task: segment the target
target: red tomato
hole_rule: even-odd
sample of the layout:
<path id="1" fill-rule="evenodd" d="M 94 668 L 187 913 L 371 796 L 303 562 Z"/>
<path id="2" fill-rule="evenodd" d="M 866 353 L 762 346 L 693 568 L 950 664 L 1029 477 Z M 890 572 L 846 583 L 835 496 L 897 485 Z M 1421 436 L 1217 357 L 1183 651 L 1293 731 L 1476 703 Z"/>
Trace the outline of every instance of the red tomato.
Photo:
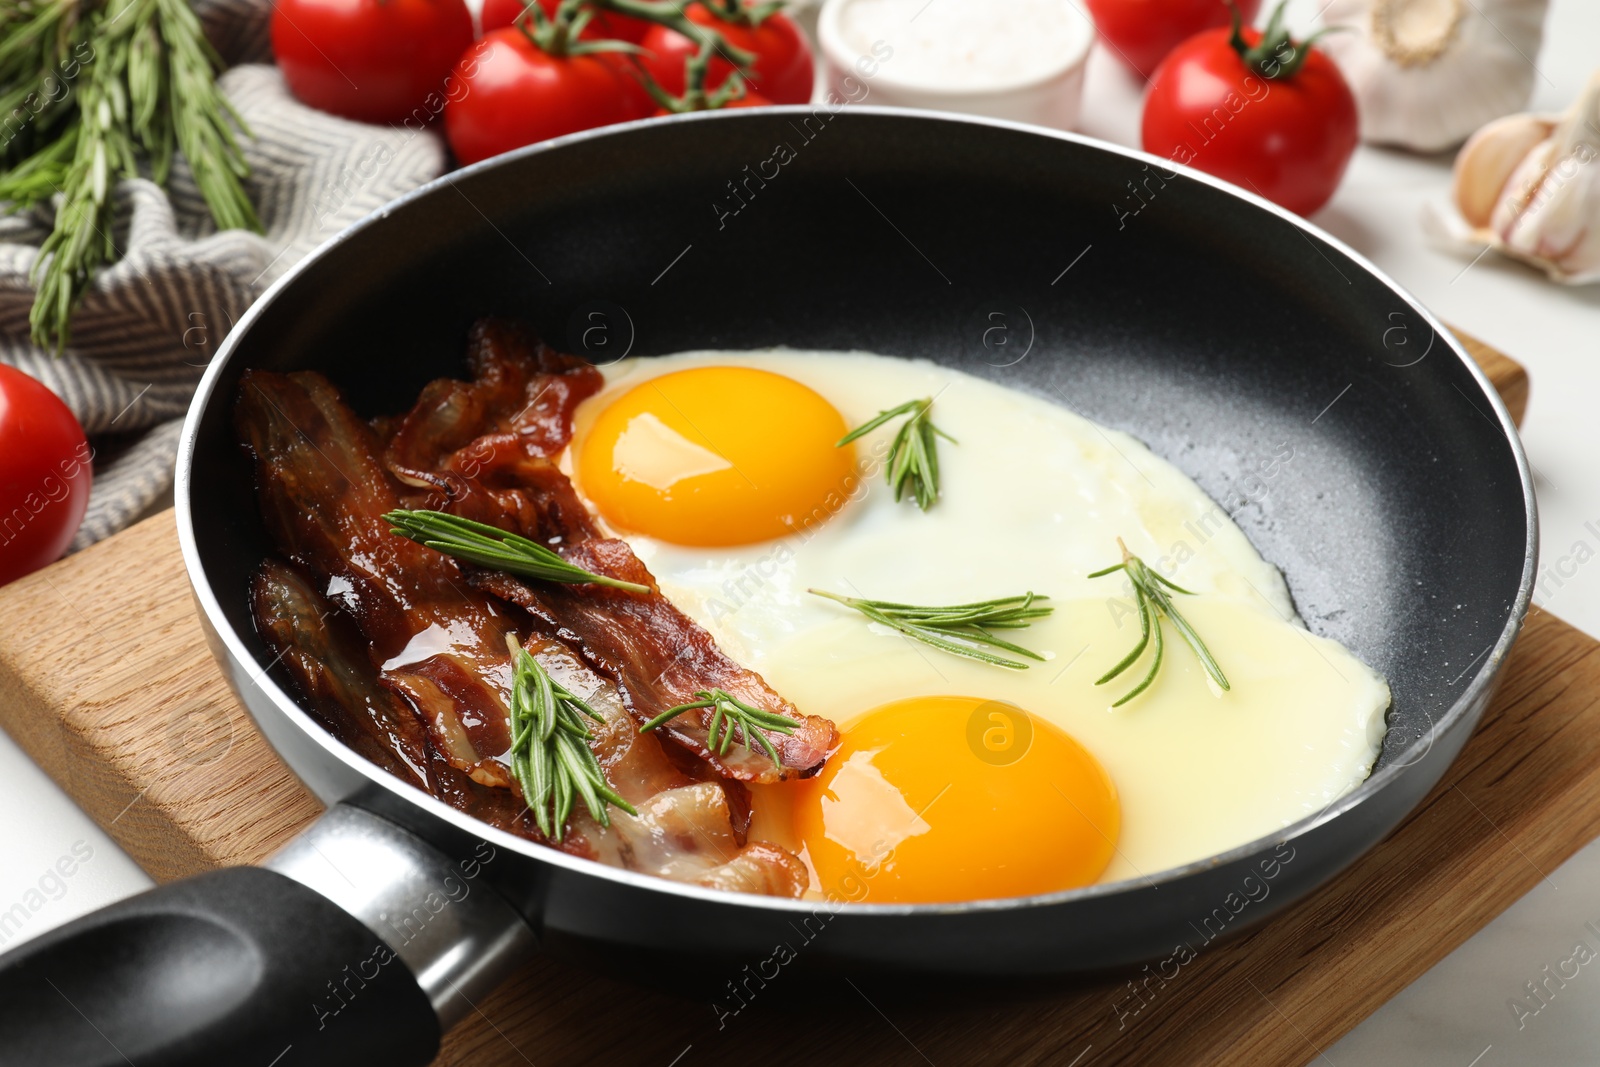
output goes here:
<path id="1" fill-rule="evenodd" d="M 638 45 L 653 24 L 643 20 L 608 12 L 601 12 L 594 15 L 581 35 L 585 39 L 615 39 Z M 484 34 L 508 26 L 526 9 L 528 0 L 484 0 L 480 18 Z M 553 16 L 562 0 L 537 0 L 547 16 Z"/>
<path id="2" fill-rule="evenodd" d="M 550 138 L 649 115 L 655 105 L 612 55 L 553 56 L 541 50 L 516 26 L 489 32 L 478 47 L 463 57 L 454 74 L 463 84 L 463 92 L 444 107 L 446 136 L 459 163 L 466 164 Z"/>
<path id="3" fill-rule="evenodd" d="M 1151 78 L 1160 63 L 1178 44 L 1203 30 L 1231 25 L 1231 12 L 1228 0 L 1086 0 L 1099 33 L 1111 51 L 1143 78 Z M 1261 0 L 1236 0 L 1244 24 L 1254 22 Z"/>
<path id="4" fill-rule="evenodd" d="M 1145 97 L 1141 140 L 1145 150 L 1192 166 L 1250 190 L 1300 214 L 1309 215 L 1321 208 L 1335 192 L 1358 143 L 1358 115 L 1354 97 L 1335 65 L 1320 50 L 1290 44 L 1286 36 L 1261 67 L 1280 72 L 1276 78 L 1248 65 L 1231 41 L 1230 30 L 1213 30 L 1197 35 L 1175 49 L 1153 76 Z M 1243 41 L 1254 50 L 1262 38 L 1259 31 L 1243 30 Z"/>
<path id="5" fill-rule="evenodd" d="M 812 53 L 797 25 L 785 15 L 776 12 L 754 27 L 723 21 L 698 2 L 684 8 L 687 18 L 697 24 L 712 27 L 732 45 L 757 55 L 751 69 L 750 87 L 774 104 L 804 104 L 811 99 L 815 79 Z M 646 53 L 640 58 L 651 75 L 671 96 L 681 96 L 685 89 L 685 62 L 697 52 L 700 44 L 667 27 L 653 25 L 641 43 Z M 709 65 L 705 86 L 709 92 L 721 85 L 733 68 L 726 60 L 715 57 Z"/>
<path id="6" fill-rule="evenodd" d="M 0 364 L 0 584 L 4 584 L 51 563 L 64 553 L 83 518 L 92 481 L 91 452 L 81 427 L 67 406 L 43 384 L 13 367 Z"/>
<path id="7" fill-rule="evenodd" d="M 271 23 L 272 48 L 293 95 L 313 107 L 352 119 L 377 123 L 397 123 L 420 111 L 419 121 L 431 119 L 442 107 L 442 94 L 433 106 L 424 105 L 429 95 L 443 92 L 446 77 L 473 41 L 472 18 L 463 0 L 276 0 Z"/>

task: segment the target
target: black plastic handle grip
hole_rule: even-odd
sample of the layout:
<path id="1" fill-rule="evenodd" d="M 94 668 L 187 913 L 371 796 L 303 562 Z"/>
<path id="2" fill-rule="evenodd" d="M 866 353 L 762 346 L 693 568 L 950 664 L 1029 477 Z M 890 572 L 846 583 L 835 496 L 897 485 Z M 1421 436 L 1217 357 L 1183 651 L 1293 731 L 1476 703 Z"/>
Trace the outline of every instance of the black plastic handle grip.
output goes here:
<path id="1" fill-rule="evenodd" d="M 405 964 L 367 927 L 315 891 L 270 870 L 242 867 L 213 872 L 151 890 L 70 923 L 0 956 L 0 1064 L 33 1067 L 221 1067 L 298 1067 L 327 1064 L 426 1065 L 436 1054 L 441 1033 L 435 1012 Z"/>

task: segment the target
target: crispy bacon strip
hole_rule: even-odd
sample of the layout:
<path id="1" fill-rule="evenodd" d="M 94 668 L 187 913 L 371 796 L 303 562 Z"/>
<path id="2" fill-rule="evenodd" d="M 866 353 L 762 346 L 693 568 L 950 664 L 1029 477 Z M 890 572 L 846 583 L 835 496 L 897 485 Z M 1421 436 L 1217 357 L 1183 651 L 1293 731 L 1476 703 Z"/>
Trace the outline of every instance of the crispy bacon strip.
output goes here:
<path id="1" fill-rule="evenodd" d="M 376 684 L 376 676 L 367 660 L 364 641 L 348 617 L 325 601 L 297 567 L 269 558 L 251 583 L 250 602 L 257 629 L 296 681 L 311 710 L 341 742 L 407 783 L 428 789 L 430 760 L 428 732 L 413 710 L 388 689 Z"/>
<path id="2" fill-rule="evenodd" d="M 484 319 L 475 324 L 469 337 L 467 359 L 471 382 L 440 378 L 426 385 L 412 409 L 398 420 L 386 442 L 383 457 L 390 470 L 405 484 L 447 488 L 441 457 L 461 452 L 458 463 L 447 469 L 456 476 L 474 478 L 483 427 L 490 426 L 526 455 L 556 456 L 571 439 L 573 411 L 580 402 L 603 388 L 603 375 L 589 363 L 551 350 L 519 325 L 498 319 Z"/>
<path id="3" fill-rule="evenodd" d="M 612 785 L 640 811 L 637 817 L 613 809 L 610 827 L 599 826 L 581 808 L 563 842 L 551 842 L 539 832 L 515 783 L 510 790 L 483 786 L 439 756 L 417 714 L 379 680 L 364 651 L 360 634 L 346 615 L 320 596 L 297 567 L 269 559 L 252 583 L 251 602 L 259 630 L 284 663 L 313 710 L 341 741 L 400 779 L 443 798 L 489 824 L 570 853 L 636 871 L 714 888 L 794 897 L 804 889 L 808 875 L 796 856 L 764 842 L 747 842 L 748 794 L 740 782 L 697 782 L 670 760 L 657 737 L 638 734 L 612 686 L 588 669 L 564 645 L 535 636 L 527 647 L 562 684 L 585 697 L 606 719 L 592 744 Z"/>
<path id="4" fill-rule="evenodd" d="M 384 684 L 406 698 L 423 716 L 435 747 L 450 763 L 484 785 L 505 786 L 510 780 L 498 758 L 510 748 L 505 707 L 512 673 L 503 635 L 515 629 L 503 605 L 467 584 L 454 561 L 390 533 L 381 515 L 399 505 L 398 489 L 378 461 L 372 431 L 347 408 L 327 380 L 315 373 L 276 374 L 249 370 L 243 379 L 235 418 L 257 466 L 259 501 L 266 525 L 281 550 L 304 569 L 354 619 L 370 643 L 370 658 Z"/>
<path id="5" fill-rule="evenodd" d="M 615 684 L 592 670 L 564 643 L 537 632 L 532 620 L 465 585 L 454 562 L 388 533 L 380 515 L 398 504 L 397 488 L 376 463 L 375 440 L 321 376 L 250 374 L 245 381 L 237 416 L 258 465 L 262 505 L 269 529 L 300 566 L 267 561 L 252 586 L 252 606 L 259 630 L 334 734 L 387 770 L 490 824 L 614 866 L 716 888 L 797 897 L 808 881 L 803 863 L 782 848 L 746 839 L 750 808 L 747 790 L 737 781 L 709 780 L 709 767 L 674 756 L 656 735 L 640 735 Z M 509 742 L 484 741 L 491 723 L 506 735 L 502 688 L 509 680 L 503 633 L 528 633 L 526 646 L 558 681 L 590 702 L 606 718 L 591 744 L 614 787 L 640 811 L 637 817 L 612 809 L 610 827 L 599 826 L 580 806 L 561 845 L 544 840 L 527 811 L 518 787 L 497 759 Z M 387 654 L 394 646 L 428 655 L 411 662 L 407 653 Z M 483 645 L 494 634 L 499 647 Z"/>
<path id="6" fill-rule="evenodd" d="M 524 434 L 508 395 L 544 395 L 577 371 L 518 331 L 488 319 L 475 327 L 470 382 L 436 381 L 424 389 L 423 402 L 404 418 L 385 456 L 392 470 L 406 482 L 430 485 L 447 495 L 428 504 L 549 544 L 579 567 L 657 588 L 654 579 L 625 542 L 605 537 L 549 453 L 561 434 Z M 579 652 L 588 664 L 620 685 L 628 709 L 640 724 L 673 706 L 693 702 L 700 691 L 719 687 L 742 701 L 789 717 L 798 724 L 792 734 L 763 730 L 779 755 L 778 767 L 762 752 L 737 745 L 720 756 L 707 746 L 712 711 L 685 712 L 662 728 L 666 734 L 728 777 L 761 783 L 814 775 L 837 743 L 836 727 L 826 719 L 802 714 L 755 673 L 722 654 L 711 635 L 658 592 L 642 595 L 594 587 L 525 582 L 510 576 L 467 568 L 472 583 L 527 610 L 551 632 Z"/>
<path id="7" fill-rule="evenodd" d="M 333 734 L 357 752 L 409 784 L 425 790 L 493 826 L 542 841 L 518 793 L 480 784 L 439 754 L 416 711 L 381 681 L 365 650 L 365 642 L 347 614 L 321 596 L 297 567 L 269 558 L 251 584 L 251 604 L 258 631 L 276 652 L 314 713 L 326 723 Z"/>

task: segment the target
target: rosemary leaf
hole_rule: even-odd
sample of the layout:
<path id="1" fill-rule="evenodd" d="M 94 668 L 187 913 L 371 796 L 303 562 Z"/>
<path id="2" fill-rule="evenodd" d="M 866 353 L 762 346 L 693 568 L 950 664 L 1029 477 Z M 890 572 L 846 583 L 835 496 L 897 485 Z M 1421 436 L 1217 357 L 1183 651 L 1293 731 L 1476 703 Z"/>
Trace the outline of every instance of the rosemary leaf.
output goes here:
<path id="1" fill-rule="evenodd" d="M 895 502 L 900 501 L 908 488 L 919 507 L 926 512 L 939 497 L 939 470 L 935 437 L 942 437 L 954 444 L 959 442 L 932 424 L 929 414 L 933 402 L 931 398 L 910 401 L 880 413 L 839 440 L 835 447 L 843 447 L 898 417 L 909 416 L 896 433 L 886 458 L 887 483 L 893 488 Z"/>
<path id="2" fill-rule="evenodd" d="M 735 740 L 737 730 L 739 743 L 753 750 L 757 744 L 776 765 L 781 762 L 769 739 L 760 732 L 759 727 L 785 734 L 792 734 L 798 725 L 794 719 L 746 704 L 721 689 L 696 692 L 696 701 L 669 708 L 640 727 L 641 734 L 653 730 L 684 713 L 695 710 L 714 709 L 707 737 L 707 748 L 718 756 L 727 754 Z"/>
<path id="3" fill-rule="evenodd" d="M 553 680 L 536 659 L 510 635 L 506 637 L 514 658 L 513 690 L 510 706 L 510 767 L 537 825 L 546 837 L 557 842 L 564 840 L 575 799 L 582 799 L 592 818 L 602 826 L 609 826 L 608 806 L 615 806 L 635 816 L 637 811 L 612 789 L 587 742 L 592 737 L 582 717 L 600 722 L 604 719 L 587 703 Z"/>
<path id="4" fill-rule="evenodd" d="M 394 510 L 383 516 L 392 526 L 391 532 L 433 549 L 483 567 L 531 578 L 570 584 L 595 584 L 638 593 L 649 593 L 650 587 L 594 573 L 569 563 L 548 547 L 499 528 L 438 511 L 422 510 Z"/>
<path id="5" fill-rule="evenodd" d="M 1141 629 L 1140 640 L 1125 657 L 1095 682 L 1096 686 L 1108 683 L 1122 674 L 1136 663 L 1148 647 L 1154 646 L 1149 669 L 1138 684 L 1114 703 L 1113 708 L 1126 704 L 1144 692 L 1154 682 L 1163 661 L 1164 647 L 1161 618 L 1167 618 L 1196 655 L 1204 669 L 1221 690 L 1228 691 L 1231 687 L 1220 666 L 1192 626 L 1173 604 L 1169 591 L 1185 595 L 1195 595 L 1150 569 L 1139 557 L 1130 554 L 1119 537 L 1118 544 L 1123 554 L 1122 562 L 1090 574 L 1091 579 L 1121 571 L 1126 574 L 1133 588 Z"/>
<path id="6" fill-rule="evenodd" d="M 887 626 L 909 637 L 949 653 L 1012 669 L 1026 669 L 1028 664 L 990 652 L 981 646 L 996 648 L 1037 661 L 1044 661 L 1039 654 L 995 636 L 991 631 L 999 629 L 1021 629 L 1053 612 L 1053 607 L 1036 605 L 1049 598 L 1032 593 L 972 603 L 933 607 L 849 597 L 813 588 L 807 592 L 838 602 L 859 612 L 871 621 Z"/>
<path id="7" fill-rule="evenodd" d="M 188 0 L 14 0 L 0 6 L 0 113 L 21 124 L 0 148 L 0 210 L 22 210 L 57 199 L 52 226 L 31 271 L 36 292 L 29 319 L 34 344 L 59 351 L 68 343 L 71 315 L 98 270 L 121 254 L 112 239 L 113 193 L 117 181 L 138 176 L 142 157 L 157 184 L 166 184 L 176 152 L 181 151 L 219 228 L 261 228 L 241 181 L 249 174 L 234 130 L 243 122 L 215 84 L 219 63 Z"/>

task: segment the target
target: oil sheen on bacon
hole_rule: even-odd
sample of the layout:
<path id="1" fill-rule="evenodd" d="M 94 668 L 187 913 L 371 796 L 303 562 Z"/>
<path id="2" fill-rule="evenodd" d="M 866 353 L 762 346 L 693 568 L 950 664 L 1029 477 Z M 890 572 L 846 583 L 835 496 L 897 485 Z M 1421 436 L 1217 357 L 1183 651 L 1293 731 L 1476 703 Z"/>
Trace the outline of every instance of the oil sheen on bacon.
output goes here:
<path id="1" fill-rule="evenodd" d="M 564 416 L 565 433 L 552 434 L 549 416 L 530 421 L 506 398 L 527 395 L 530 381 L 541 378 L 560 384 L 561 397 L 582 399 L 600 388 L 598 371 L 545 348 L 511 325 L 488 319 L 474 328 L 468 383 L 441 379 L 426 387 L 417 406 L 399 422 L 384 454 L 390 469 L 405 484 L 432 488 L 421 504 L 503 528 L 548 545 L 579 567 L 652 587 L 648 596 L 589 586 L 565 586 L 472 569 L 471 583 L 523 608 L 620 687 L 627 709 L 640 724 L 677 705 L 695 701 L 698 692 L 718 687 L 749 704 L 782 714 L 796 721 L 794 733 L 763 731 L 779 755 L 777 766 L 761 751 L 736 744 L 720 755 L 706 745 L 712 711 L 687 712 L 668 722 L 664 732 L 730 778 L 765 783 L 815 774 L 838 741 L 835 726 L 824 718 L 803 715 L 756 674 L 723 654 L 709 634 L 656 590 L 653 578 L 624 541 L 605 537 L 552 457 L 566 445 L 571 411 Z M 577 374 L 585 376 L 579 389 L 566 383 Z"/>
<path id="2" fill-rule="evenodd" d="M 256 460 L 260 502 L 268 530 L 289 562 L 267 560 L 250 591 L 257 626 L 317 716 L 346 744 L 398 777 L 497 827 L 543 842 L 504 763 L 510 664 L 503 637 L 512 632 L 561 683 L 587 700 L 605 717 L 591 744 L 615 789 L 639 810 L 636 818 L 613 808 L 610 828 L 598 826 L 579 805 L 560 849 L 614 866 L 727 890 L 795 896 L 808 880 L 801 861 L 781 847 L 747 839 L 749 796 L 740 779 L 763 780 L 815 770 L 834 742 L 833 724 L 800 716 L 755 677 L 719 655 L 708 636 L 686 660 L 719 668 L 701 679 L 674 678 L 673 686 L 721 686 L 761 705 L 793 713 L 816 757 L 780 733 L 771 736 L 787 745 L 784 771 L 706 759 L 703 730 L 640 735 L 638 718 L 676 690 L 660 688 L 648 704 L 623 681 L 632 673 L 608 661 L 582 639 L 617 609 L 588 603 L 584 587 L 567 590 L 584 609 L 576 628 L 563 628 L 552 602 L 533 613 L 494 594 L 475 569 L 391 534 L 381 514 L 398 506 L 450 506 L 518 530 L 570 529 L 573 544 L 556 548 L 596 558 L 593 570 L 627 570 L 654 586 L 635 558 L 606 553 L 616 542 L 597 537 L 586 510 L 548 458 L 566 446 L 573 406 L 600 387 L 598 371 L 537 344 L 515 327 L 487 321 L 474 329 L 469 354 L 470 383 L 442 380 L 427 386 L 409 414 L 369 426 L 346 407 L 330 383 L 317 374 L 248 372 L 235 413 L 247 450 Z M 520 584 L 504 591 L 520 600 L 543 590 Z"/>

